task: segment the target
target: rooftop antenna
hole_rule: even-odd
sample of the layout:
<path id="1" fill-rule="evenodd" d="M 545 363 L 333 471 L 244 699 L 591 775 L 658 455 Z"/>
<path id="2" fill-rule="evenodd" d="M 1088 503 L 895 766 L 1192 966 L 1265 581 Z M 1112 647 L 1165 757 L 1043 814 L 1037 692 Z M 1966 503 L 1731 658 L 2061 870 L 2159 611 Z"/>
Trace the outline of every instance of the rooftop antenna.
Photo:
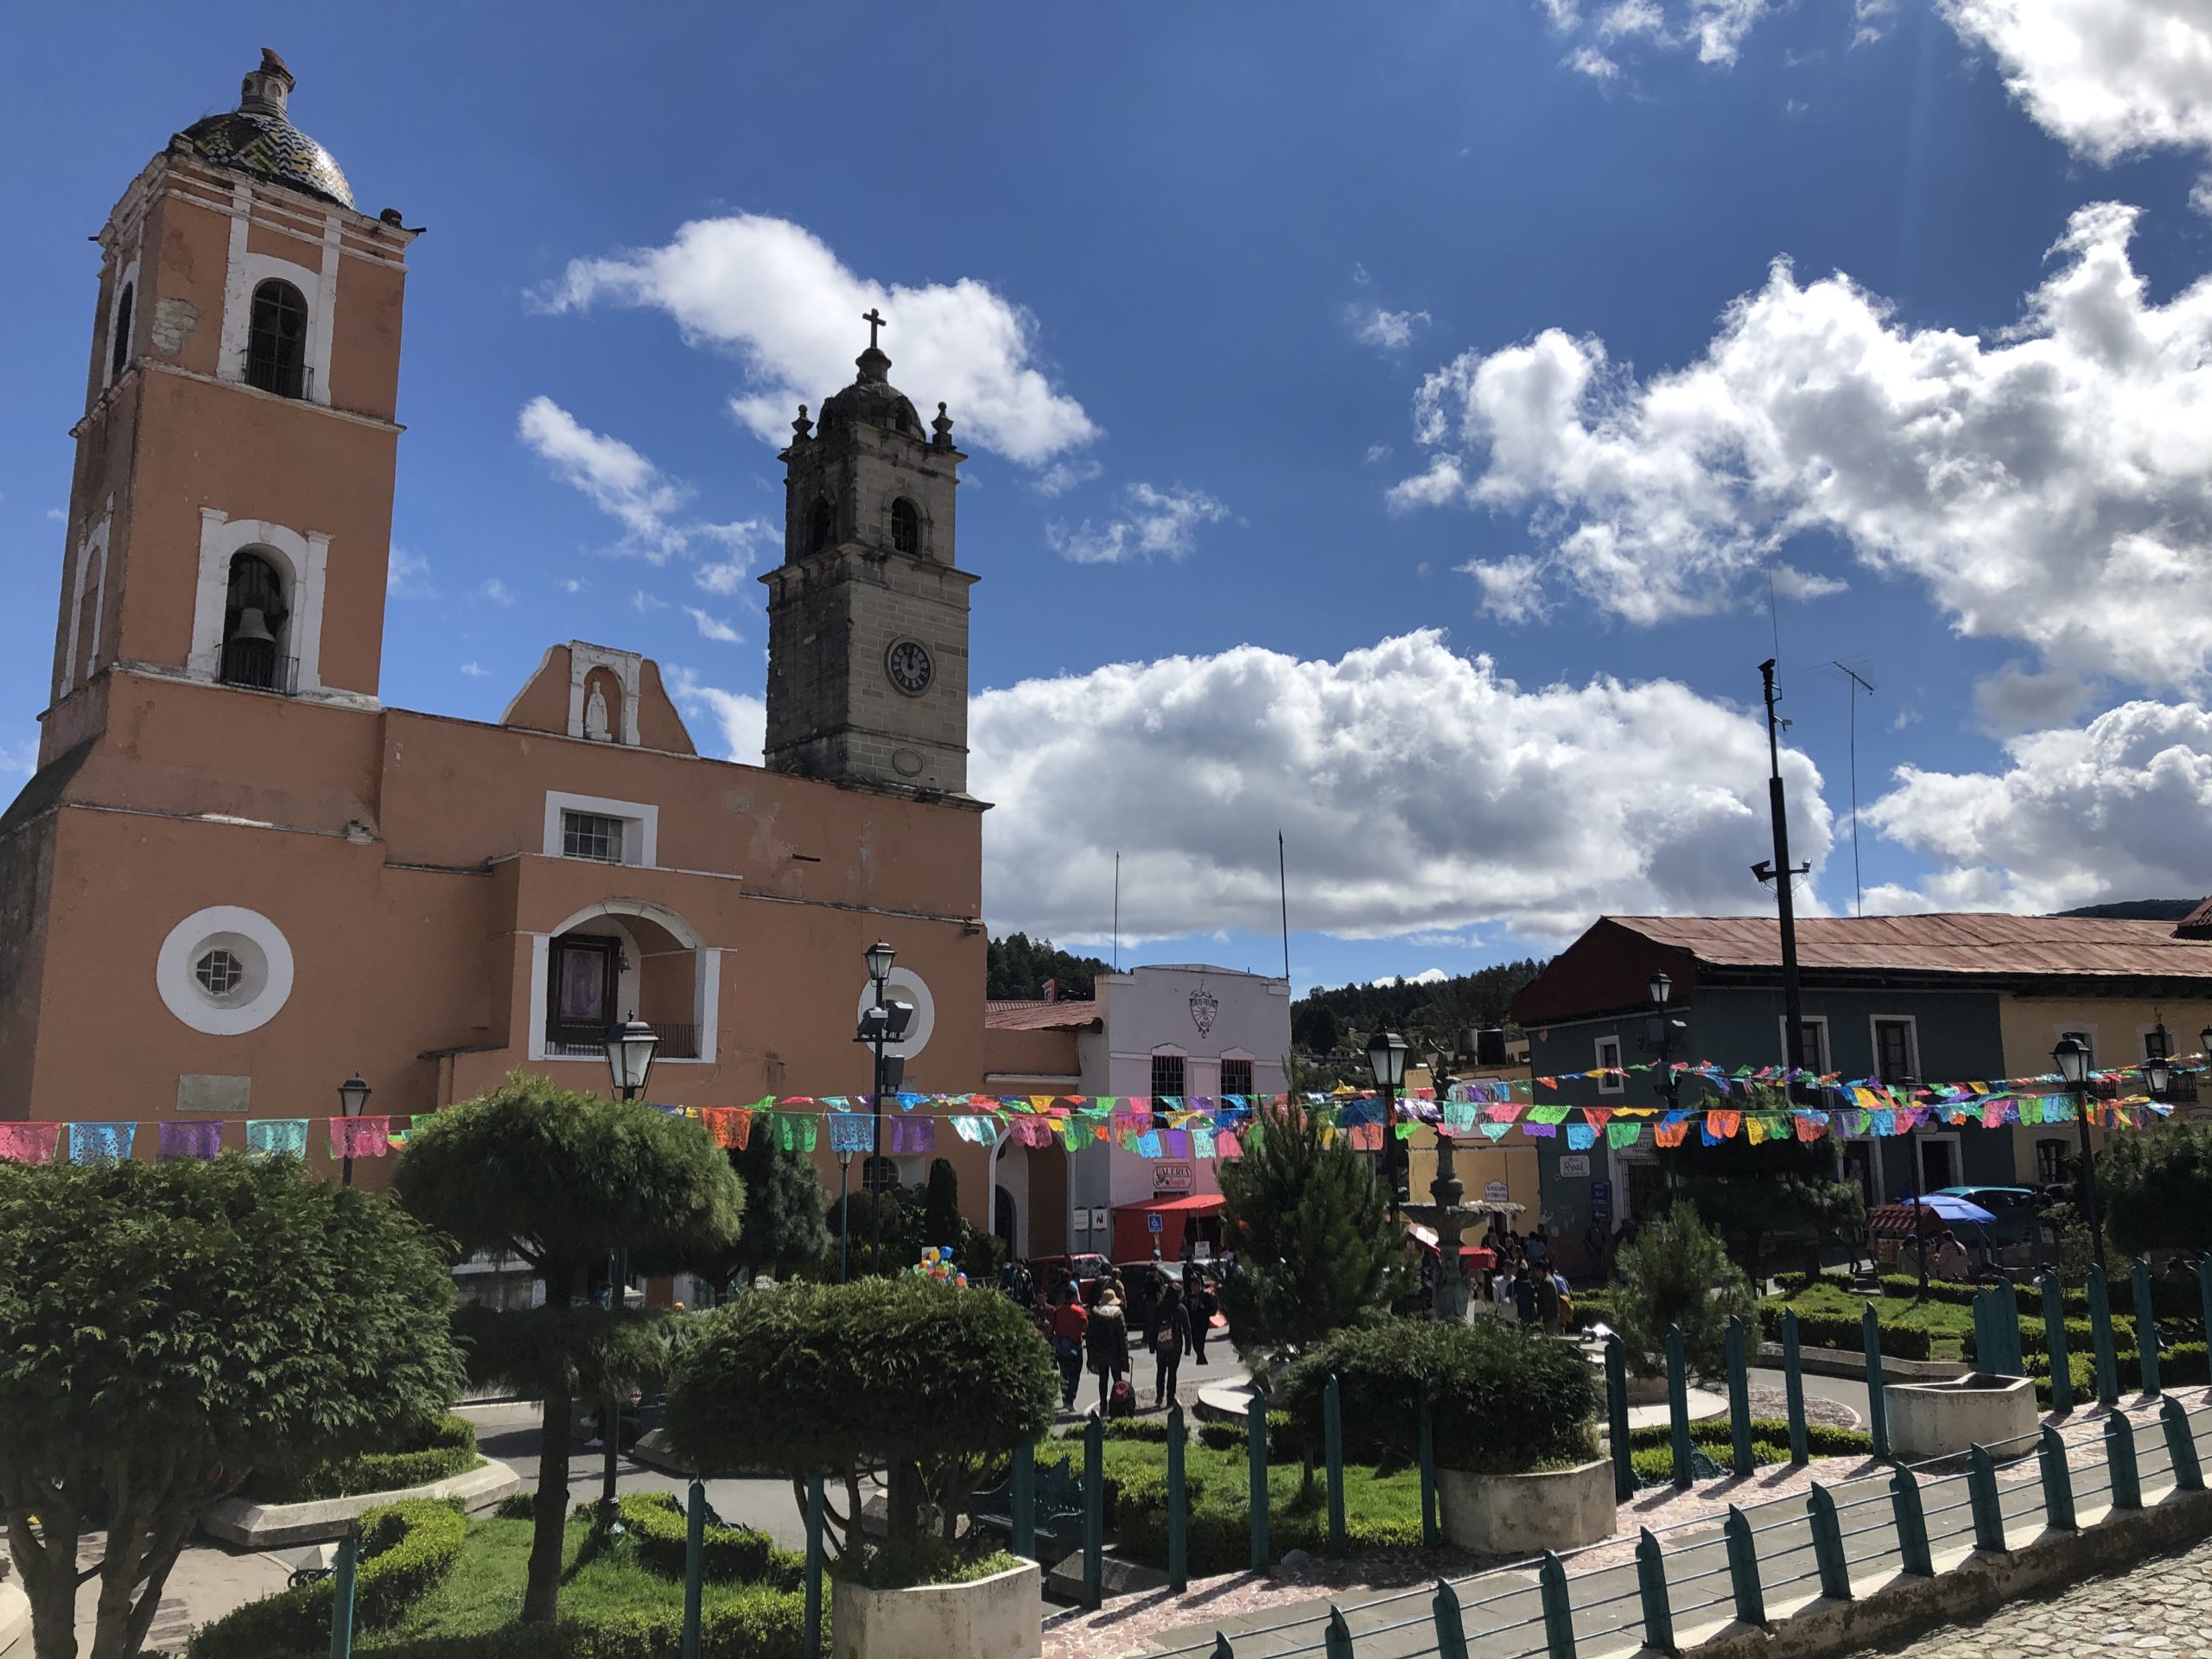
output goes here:
<path id="1" fill-rule="evenodd" d="M 1287 859 L 1283 831 L 1278 831 L 1279 874 L 1279 890 L 1281 909 L 1281 927 L 1284 969 L 1282 974 L 1287 984 L 1290 978 L 1290 962 L 1287 926 Z"/>
<path id="2" fill-rule="evenodd" d="M 1115 971 L 1119 972 L 1118 947 L 1118 910 L 1119 875 L 1121 865 L 1121 855 L 1118 849 L 1115 855 L 1113 899 L 1113 957 Z"/>
<path id="3" fill-rule="evenodd" d="M 1850 708 L 1849 733 L 1850 772 L 1854 883 L 1854 910 L 1857 916 L 1863 918 L 1863 883 L 1860 872 L 1859 808 L 1856 787 L 1855 740 L 1857 696 L 1861 690 L 1871 696 L 1875 691 L 1875 685 L 1842 660 L 1832 660 L 1830 665 L 1847 677 L 1853 688 L 1847 692 Z"/>

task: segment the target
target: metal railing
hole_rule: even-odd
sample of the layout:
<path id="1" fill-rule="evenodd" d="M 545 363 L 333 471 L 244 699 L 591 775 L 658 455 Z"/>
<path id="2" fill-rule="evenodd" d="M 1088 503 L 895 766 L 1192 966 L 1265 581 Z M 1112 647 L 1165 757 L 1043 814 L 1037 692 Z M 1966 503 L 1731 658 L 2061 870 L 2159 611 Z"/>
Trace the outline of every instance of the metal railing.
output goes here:
<path id="1" fill-rule="evenodd" d="M 554 1021 L 547 1025 L 544 1050 L 548 1058 L 603 1059 L 608 1033 L 605 1026 Z M 652 1028 L 659 1040 L 655 1057 L 660 1058 L 694 1059 L 701 1058 L 697 1027 L 691 1025 L 671 1025 L 654 1022 Z"/>
<path id="2" fill-rule="evenodd" d="M 251 639 L 234 639 L 223 647 L 218 677 L 222 683 L 241 688 L 263 690 L 289 696 L 296 693 L 297 658 L 278 655 L 273 647 Z"/>

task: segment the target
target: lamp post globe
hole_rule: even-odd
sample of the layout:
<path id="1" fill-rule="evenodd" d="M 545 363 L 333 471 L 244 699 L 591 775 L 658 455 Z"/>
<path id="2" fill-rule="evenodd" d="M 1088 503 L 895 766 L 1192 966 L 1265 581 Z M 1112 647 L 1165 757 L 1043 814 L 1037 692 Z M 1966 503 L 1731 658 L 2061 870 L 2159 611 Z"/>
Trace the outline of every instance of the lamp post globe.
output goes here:
<path id="1" fill-rule="evenodd" d="M 1672 987 L 1672 978 L 1663 971 L 1652 974 L 1648 985 L 1649 994 L 1653 1003 L 1663 1009 L 1669 1001 Z"/>
<path id="2" fill-rule="evenodd" d="M 2171 1080 L 2171 1067 L 2170 1060 L 2162 1053 L 2146 1057 L 2142 1067 L 2146 1092 L 2153 1100 L 2161 1100 L 2165 1096 Z"/>
<path id="3" fill-rule="evenodd" d="M 635 1099 L 645 1089 L 659 1039 L 650 1026 L 637 1018 L 633 1012 L 630 1018 L 609 1029 L 603 1046 L 613 1087 L 625 1101 Z"/>
<path id="4" fill-rule="evenodd" d="M 863 952 L 868 976 L 880 988 L 887 982 L 895 959 L 895 951 L 887 943 L 879 940 Z"/>
<path id="5" fill-rule="evenodd" d="M 1397 1033 L 1377 1029 L 1368 1041 L 1367 1054 L 1371 1073 L 1383 1103 L 1383 1168 L 1389 1188 L 1390 1213 L 1394 1228 L 1407 1183 L 1402 1173 L 1404 1149 L 1396 1135 L 1396 1095 L 1403 1083 L 1410 1046 Z"/>
<path id="6" fill-rule="evenodd" d="M 357 1071 L 337 1087 L 342 1114 L 349 1121 L 360 1116 L 372 1091 L 370 1086 Z M 353 1158 L 349 1150 L 341 1159 L 341 1185 L 351 1186 Z"/>

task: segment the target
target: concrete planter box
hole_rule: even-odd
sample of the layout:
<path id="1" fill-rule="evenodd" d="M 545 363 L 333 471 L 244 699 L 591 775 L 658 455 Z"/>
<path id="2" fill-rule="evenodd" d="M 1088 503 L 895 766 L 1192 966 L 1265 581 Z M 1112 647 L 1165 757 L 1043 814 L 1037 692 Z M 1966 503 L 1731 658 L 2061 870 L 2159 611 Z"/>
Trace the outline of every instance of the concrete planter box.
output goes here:
<path id="1" fill-rule="evenodd" d="M 20 1637 L 24 1653 L 29 1655 L 32 1618 L 30 1604 L 25 1592 L 19 1587 L 12 1576 L 0 1575 L 0 1652 L 7 1652 Z"/>
<path id="2" fill-rule="evenodd" d="M 1600 1541 L 1614 1533 L 1616 1511 L 1611 1463 L 1602 1459 L 1567 1469 L 1514 1475 L 1487 1475 L 1444 1469 L 1437 1476 L 1442 1529 L 1449 1542 L 1478 1554 L 1526 1555 L 1539 1549 L 1564 1550 Z"/>
<path id="3" fill-rule="evenodd" d="M 410 1498 L 459 1500 L 471 1513 L 488 1508 L 522 1488 L 524 1483 L 510 1465 L 494 1459 L 486 1459 L 476 1468 L 439 1481 L 408 1489 L 290 1504 L 262 1504 L 245 1498 L 232 1498 L 213 1505 L 201 1519 L 201 1530 L 223 1541 L 257 1551 L 342 1538 L 353 1522 L 369 1510 Z"/>
<path id="4" fill-rule="evenodd" d="M 1974 1444 L 1988 1446 L 2035 1433 L 2040 1419 L 2032 1379 L 1976 1372 L 1953 1380 L 1885 1384 L 1883 1389 L 1891 1449 L 1899 1459 L 1910 1460 L 1963 1453 Z"/>
<path id="5" fill-rule="evenodd" d="M 1042 1606 L 1039 1567 L 1026 1561 L 1014 1569 L 969 1583 L 880 1591 L 840 1580 L 831 1594 L 831 1659 L 1036 1659 L 1042 1652 Z"/>

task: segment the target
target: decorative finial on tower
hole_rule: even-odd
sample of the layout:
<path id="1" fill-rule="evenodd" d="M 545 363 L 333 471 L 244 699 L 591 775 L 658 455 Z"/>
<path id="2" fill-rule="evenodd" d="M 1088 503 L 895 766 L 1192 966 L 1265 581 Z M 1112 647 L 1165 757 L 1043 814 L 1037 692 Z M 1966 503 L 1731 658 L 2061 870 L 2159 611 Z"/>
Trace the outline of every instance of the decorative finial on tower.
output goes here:
<path id="1" fill-rule="evenodd" d="M 798 407 L 798 416 L 791 424 L 796 442 L 804 442 L 810 439 L 814 423 L 809 418 L 808 406 L 802 403 Z"/>
<path id="2" fill-rule="evenodd" d="M 296 81 L 280 55 L 271 49 L 263 48 L 261 64 L 244 77 L 239 110 L 243 113 L 269 117 L 280 120 L 287 119 L 287 99 Z"/>
<path id="3" fill-rule="evenodd" d="M 933 442 L 934 448 L 949 450 L 952 446 L 950 435 L 953 423 L 948 416 L 946 403 L 940 401 L 938 405 L 938 414 L 930 424 L 935 435 Z"/>
<path id="4" fill-rule="evenodd" d="M 885 326 L 887 321 L 880 316 L 879 309 L 872 305 L 869 312 L 862 315 L 862 320 L 869 323 L 871 332 L 869 348 L 875 349 L 878 346 L 877 333 L 880 327 Z"/>
<path id="5" fill-rule="evenodd" d="M 855 360 L 861 381 L 884 382 L 892 360 L 880 349 L 877 340 L 878 329 L 888 323 L 873 305 L 869 312 L 862 315 L 862 320 L 870 325 L 870 340 L 867 348 Z"/>

